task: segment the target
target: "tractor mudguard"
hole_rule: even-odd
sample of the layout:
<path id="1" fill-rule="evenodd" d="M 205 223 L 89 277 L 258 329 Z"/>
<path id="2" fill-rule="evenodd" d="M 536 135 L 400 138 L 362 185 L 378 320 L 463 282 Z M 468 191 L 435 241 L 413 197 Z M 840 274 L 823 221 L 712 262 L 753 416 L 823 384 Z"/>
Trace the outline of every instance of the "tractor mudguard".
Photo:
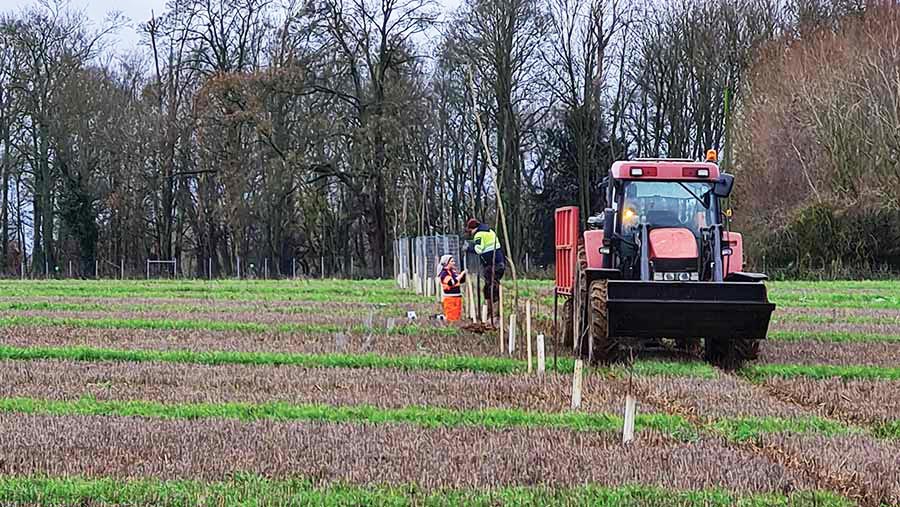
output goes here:
<path id="1" fill-rule="evenodd" d="M 610 279 L 607 284 L 608 335 L 616 337 L 664 338 L 765 339 L 774 305 L 768 301 L 765 284 L 759 283 L 737 282 L 677 282 L 614 280 Z"/>

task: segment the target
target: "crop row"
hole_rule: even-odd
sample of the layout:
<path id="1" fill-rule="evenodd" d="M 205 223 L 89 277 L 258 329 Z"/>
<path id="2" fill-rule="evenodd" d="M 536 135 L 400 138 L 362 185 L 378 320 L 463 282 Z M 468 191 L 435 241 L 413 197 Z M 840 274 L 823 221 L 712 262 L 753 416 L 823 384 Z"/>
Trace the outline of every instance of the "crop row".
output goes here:
<path id="1" fill-rule="evenodd" d="M 89 318 L 34 316 L 1 316 L 0 327 L 27 326 L 61 326 L 79 328 L 108 329 L 184 330 L 223 331 L 253 332 L 260 333 L 270 332 L 285 333 L 332 333 L 346 331 L 361 333 L 412 335 L 431 333 L 445 336 L 459 334 L 459 329 L 452 326 L 425 326 L 404 324 L 392 328 L 361 325 L 345 326 L 337 324 L 322 324 L 288 323 L 272 325 L 250 322 L 240 322 L 162 319 L 124 318 Z"/>
<path id="2" fill-rule="evenodd" d="M 256 475 L 241 474 L 227 481 L 204 482 L 184 480 L 135 479 L 131 480 L 0 476 L 0 502 L 87 506 L 116 504 L 135 505 L 217 507 L 245 506 L 249 501 L 258 506 L 311 505 L 328 507 L 333 506 L 366 505 L 376 507 L 441 507 L 459 505 L 474 507 L 514 506 L 619 507 L 657 506 L 662 507 L 782 507 L 842 507 L 852 505 L 848 500 L 832 493 L 820 492 L 797 492 L 787 495 L 779 493 L 739 495 L 719 489 L 676 491 L 647 486 L 632 485 L 613 488 L 598 486 L 584 486 L 560 488 L 528 487 L 511 487 L 488 490 L 452 490 L 433 492 L 422 491 L 414 485 L 364 487 L 347 484 L 318 485 L 310 479 L 289 479 L 275 480 Z"/>
<path id="3" fill-rule="evenodd" d="M 154 350 L 136 350 L 95 347 L 53 347 L 0 345 L 0 360 L 21 360 L 54 359 L 80 361 L 120 361 L 143 362 L 149 361 L 214 365 L 225 364 L 265 365 L 270 366 L 289 365 L 316 368 L 393 368 L 411 370 L 467 371 L 504 374 L 523 373 L 527 368 L 527 362 L 518 359 L 484 356 L 431 356 L 426 354 L 411 356 L 391 356 L 375 354 L 318 354 L 232 351 Z M 741 374 L 753 380 L 775 377 L 793 378 L 797 377 L 896 380 L 900 379 L 900 367 L 865 365 L 811 365 L 770 363 L 749 365 L 740 370 Z M 669 362 L 645 360 L 636 362 L 632 367 L 618 366 L 599 370 L 622 376 L 633 374 L 641 376 L 660 375 L 712 378 L 717 375 L 716 370 L 703 362 Z M 572 372 L 573 359 L 561 357 L 554 363 L 551 357 L 547 359 L 547 369 L 563 373 Z"/>
<path id="4" fill-rule="evenodd" d="M 438 427 L 426 428 L 410 424 L 372 424 L 258 420 L 247 422 L 224 418 L 178 419 L 84 415 L 56 416 L 0 412 L 0 431 L 5 437 L 0 449 L 3 474 L 26 476 L 38 474 L 104 477 L 155 477 L 161 479 L 221 480 L 236 473 L 254 473 L 279 478 L 305 476 L 328 482 L 345 481 L 357 484 L 406 484 L 413 481 L 423 489 L 472 488 L 542 484 L 552 487 L 597 483 L 613 486 L 635 483 L 681 489 L 718 487 L 751 493 L 829 488 L 826 484 L 716 436 L 704 436 L 684 442 L 653 429 L 642 430 L 633 446 L 622 446 L 619 432 L 576 431 L 544 427 L 509 427 L 494 429 L 481 426 Z"/>
<path id="5" fill-rule="evenodd" d="M 359 334 L 387 334 L 416 336 L 430 334 L 444 336 L 454 336 L 462 333 L 458 327 L 452 326 L 403 324 L 389 328 L 385 326 L 369 326 L 359 323 L 309 323 L 293 322 L 274 324 L 241 321 L 217 320 L 126 318 L 102 317 L 71 317 L 36 315 L 0 315 L 0 328 L 23 327 L 68 327 L 82 329 L 103 329 L 193 331 L 263 333 L 285 333 L 330 334 L 347 331 Z M 782 331 L 769 331 L 768 338 L 774 341 L 814 341 L 844 343 L 869 342 L 900 342 L 900 334 L 882 334 L 871 332 L 823 331 L 818 330 L 796 331 Z"/>
<path id="6" fill-rule="evenodd" d="M 165 419 L 232 419 L 245 422 L 260 421 L 311 421 L 335 423 L 347 422 L 373 424 L 400 423 L 429 428 L 476 427 L 491 429 L 522 427 L 560 428 L 578 431 L 599 432 L 614 432 L 622 429 L 623 421 L 616 415 L 600 413 L 567 412 L 553 413 L 524 411 L 515 409 L 492 409 L 458 410 L 426 406 L 386 409 L 364 405 L 337 407 L 329 405 L 295 405 L 284 403 L 180 403 L 166 404 L 139 400 L 125 401 L 103 401 L 87 398 L 72 401 L 23 398 L 0 398 L 0 412 L 66 416 L 79 415 L 158 418 Z M 637 414 L 635 429 L 654 429 L 665 434 L 681 438 L 695 438 L 694 430 L 688 422 L 680 417 L 657 413 L 653 414 Z M 822 426 L 804 422 L 782 421 L 783 428 L 805 428 L 826 429 Z M 838 433 L 838 428 L 826 428 L 830 433 Z M 723 428 L 729 428 L 728 423 L 723 422 Z"/>
<path id="7" fill-rule="evenodd" d="M 170 405 L 235 403 L 257 405 L 276 403 L 305 406 L 370 406 L 389 410 L 416 406 L 437 407 L 464 412 L 483 409 L 509 409 L 543 413 L 567 413 L 571 400 L 571 378 L 567 375 L 509 375 L 460 371 L 452 372 L 428 370 L 325 368 L 309 368 L 293 366 L 207 365 L 158 362 L 82 361 L 37 360 L 0 362 L 5 381 L 0 386 L 0 397 L 20 397 L 66 401 L 91 398 L 103 401 L 141 400 Z M 768 378 L 755 385 L 736 375 L 720 375 L 714 378 L 664 375 L 627 377 L 622 370 L 589 370 L 584 377 L 581 412 L 600 414 L 620 414 L 629 389 L 637 398 L 641 414 L 667 413 L 686 414 L 700 426 L 713 424 L 721 420 L 808 420 L 810 416 L 835 417 L 852 425 L 861 424 L 873 429 L 894 422 L 900 403 L 896 381 L 859 380 L 853 381 Z M 657 370 L 666 365 L 656 363 Z"/>

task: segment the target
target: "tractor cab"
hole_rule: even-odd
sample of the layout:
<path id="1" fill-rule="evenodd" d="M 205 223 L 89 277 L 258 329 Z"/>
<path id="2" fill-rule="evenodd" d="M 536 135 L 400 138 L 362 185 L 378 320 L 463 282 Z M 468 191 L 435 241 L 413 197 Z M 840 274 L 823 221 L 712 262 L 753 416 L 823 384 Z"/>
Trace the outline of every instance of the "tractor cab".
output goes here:
<path id="1" fill-rule="evenodd" d="M 642 244 L 647 243 L 646 279 L 661 281 L 704 281 L 713 279 L 714 260 L 711 247 L 713 226 L 723 222 L 720 199 L 716 192 L 718 180 L 721 176 L 716 164 L 663 160 L 640 160 L 614 165 L 605 183 L 607 209 L 597 217 L 602 222 L 609 213 L 612 220 L 607 251 L 615 249 L 617 255 L 610 259 L 620 271 L 622 279 L 642 279 Z M 725 252 L 729 257 L 734 253 L 732 249 Z M 734 271 L 740 271 L 740 267 L 736 265 Z"/>
<path id="2" fill-rule="evenodd" d="M 673 339 L 684 344 L 704 341 L 706 358 L 714 362 L 731 366 L 756 355 L 759 340 L 764 339 L 774 306 L 768 301 L 763 274 L 743 273 L 742 236 L 728 229 L 722 201 L 731 193 L 734 177 L 721 172 L 715 163 L 676 159 L 639 159 L 614 163 L 603 183 L 604 209 L 587 220 L 587 231 L 578 232 L 578 208 L 560 208 L 556 214 L 557 294 L 568 298 L 562 314 L 573 331 L 565 334 L 573 346 L 591 359 L 613 361 L 642 340 Z"/>

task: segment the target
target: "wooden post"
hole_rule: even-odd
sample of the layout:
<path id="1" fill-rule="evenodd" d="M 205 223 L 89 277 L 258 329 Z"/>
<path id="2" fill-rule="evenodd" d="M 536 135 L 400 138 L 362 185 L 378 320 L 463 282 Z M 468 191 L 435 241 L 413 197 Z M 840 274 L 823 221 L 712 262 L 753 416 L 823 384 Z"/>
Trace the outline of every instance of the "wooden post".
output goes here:
<path id="1" fill-rule="evenodd" d="M 545 356 L 544 335 L 539 333 L 536 337 L 537 359 L 537 371 L 539 375 L 543 375 L 545 371 Z"/>
<path id="2" fill-rule="evenodd" d="M 121 258 L 120 261 L 120 279 L 122 280 L 126 279 L 125 278 L 124 259 L 125 258 Z"/>
<path id="3" fill-rule="evenodd" d="M 627 444 L 634 440 L 634 428 L 636 409 L 636 400 L 630 393 L 626 395 L 626 400 L 624 417 L 623 438 L 623 444 Z"/>
<path id="4" fill-rule="evenodd" d="M 481 319 L 482 323 L 486 323 L 489 322 L 489 318 L 486 304 L 482 304 L 481 313 Z"/>
<path id="5" fill-rule="evenodd" d="M 325 277 L 325 269 L 324 256 L 320 256 L 320 277 L 323 281 Z"/>
<path id="6" fill-rule="evenodd" d="M 503 296 L 503 291 L 502 286 L 498 287 L 499 291 L 499 339 L 500 353 L 503 354 L 504 344 L 504 319 Z M 494 316 L 491 316 L 492 321 Z"/>
<path id="7" fill-rule="evenodd" d="M 508 352 L 510 356 L 515 352 L 516 348 L 516 333 L 517 329 L 516 320 L 516 313 L 514 312 L 509 315 L 508 344 Z"/>
<path id="8" fill-rule="evenodd" d="M 68 262 L 68 266 L 69 278 L 72 278 L 73 276 L 72 262 L 70 259 Z"/>
<path id="9" fill-rule="evenodd" d="M 474 299 L 471 285 L 467 280 L 465 284 L 466 288 L 466 295 L 465 293 L 467 312 L 470 320 L 477 323 L 477 318 Z"/>
<path id="10" fill-rule="evenodd" d="M 384 261 L 384 256 L 382 255 L 380 259 L 381 261 L 381 276 L 382 280 L 385 276 Z"/>
<path id="11" fill-rule="evenodd" d="M 268 279 L 268 257 L 264 258 L 264 279 Z"/>
<path id="12" fill-rule="evenodd" d="M 527 363 L 528 361 L 527 371 L 529 374 L 532 373 L 532 341 L 531 337 L 532 333 L 531 310 L 531 301 L 527 299 L 526 304 L 526 321 Z"/>
<path id="13" fill-rule="evenodd" d="M 292 257 L 292 278 L 295 279 L 296 279 L 296 258 L 294 257 Z"/>
<path id="14" fill-rule="evenodd" d="M 579 358 L 575 363 L 573 375 L 572 394 L 572 400 L 571 405 L 573 410 L 579 409 L 582 401 L 582 381 L 583 361 Z"/>

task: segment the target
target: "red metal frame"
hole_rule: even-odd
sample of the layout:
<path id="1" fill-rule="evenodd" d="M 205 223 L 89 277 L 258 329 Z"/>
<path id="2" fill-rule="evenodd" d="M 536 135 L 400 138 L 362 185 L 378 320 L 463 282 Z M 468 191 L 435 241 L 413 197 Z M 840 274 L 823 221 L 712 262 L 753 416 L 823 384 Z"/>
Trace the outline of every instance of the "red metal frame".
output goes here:
<path id="1" fill-rule="evenodd" d="M 561 295 L 573 295 L 574 273 L 579 235 L 579 207 L 570 206 L 556 209 L 555 214 L 555 230 L 556 264 L 555 268 L 557 293 Z"/>

